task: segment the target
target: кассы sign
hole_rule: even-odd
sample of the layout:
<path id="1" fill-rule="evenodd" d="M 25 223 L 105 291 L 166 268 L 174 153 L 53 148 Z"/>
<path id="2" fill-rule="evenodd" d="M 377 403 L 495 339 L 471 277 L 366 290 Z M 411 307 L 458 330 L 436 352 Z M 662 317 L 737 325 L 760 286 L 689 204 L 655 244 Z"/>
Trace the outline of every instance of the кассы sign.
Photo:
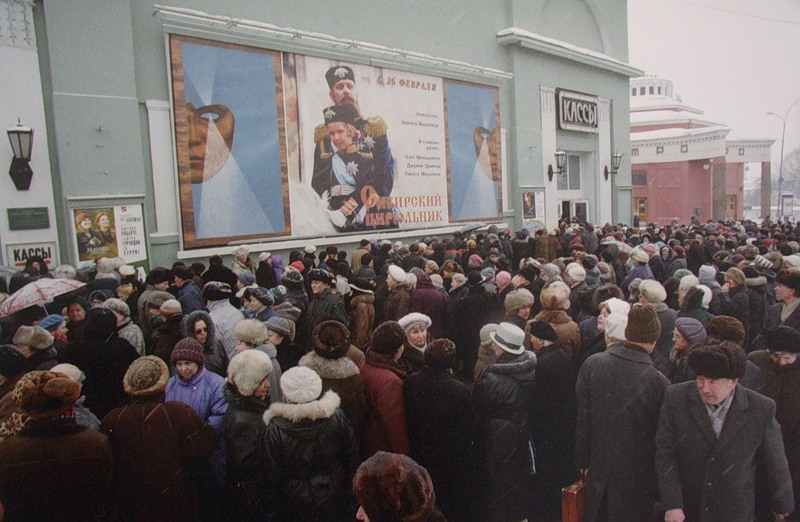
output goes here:
<path id="1" fill-rule="evenodd" d="M 590 95 L 568 91 L 560 89 L 556 89 L 556 97 L 558 105 L 558 124 L 560 129 L 566 130 L 598 133 L 598 97 Z"/>

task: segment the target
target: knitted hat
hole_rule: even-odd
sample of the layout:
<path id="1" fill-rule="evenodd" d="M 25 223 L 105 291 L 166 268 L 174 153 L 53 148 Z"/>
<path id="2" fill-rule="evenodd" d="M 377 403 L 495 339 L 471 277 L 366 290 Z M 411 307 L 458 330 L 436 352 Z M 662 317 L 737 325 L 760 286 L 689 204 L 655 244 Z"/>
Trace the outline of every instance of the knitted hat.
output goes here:
<path id="1" fill-rule="evenodd" d="M 72 380 L 80 384 L 82 384 L 85 380 L 85 375 L 83 371 L 75 365 L 67 363 L 61 363 L 54 366 L 50 371 L 57 373 L 61 373 L 66 375 Z"/>
<path id="2" fill-rule="evenodd" d="M 288 319 L 281 317 L 277 316 L 273 316 L 268 319 L 265 323 L 267 329 L 272 331 L 285 338 L 287 337 L 291 337 L 292 329 L 292 321 Z"/>
<path id="3" fill-rule="evenodd" d="M 666 291 L 661 283 L 653 279 L 643 280 L 639 287 L 639 292 L 642 297 L 647 300 L 648 303 L 655 304 L 663 303 L 667 298 Z"/>
<path id="4" fill-rule="evenodd" d="M 754 260 L 754 264 L 760 269 L 765 270 L 771 269 L 773 267 L 773 263 L 761 255 L 757 255 Z"/>
<path id="5" fill-rule="evenodd" d="M 715 280 L 716 274 L 716 270 L 713 266 L 707 265 L 702 265 L 699 269 L 699 275 L 698 279 L 701 281 L 711 281 Z"/>
<path id="6" fill-rule="evenodd" d="M 374 331 L 372 341 L 369 349 L 377 353 L 391 355 L 395 354 L 402 344 L 403 345 L 406 339 L 405 333 L 400 325 L 395 321 L 385 321 L 378 326 Z"/>
<path id="7" fill-rule="evenodd" d="M 128 304 L 120 299 L 116 298 L 110 298 L 105 301 L 102 306 L 123 316 L 128 317 L 130 316 L 130 308 Z"/>
<path id="8" fill-rule="evenodd" d="M 239 245 L 241 246 L 237 246 L 232 249 L 231 254 L 235 257 L 245 256 L 249 255 L 250 251 L 248 247 L 244 245 Z"/>
<path id="9" fill-rule="evenodd" d="M 202 293 L 204 298 L 208 301 L 217 301 L 230 299 L 233 295 L 231 286 L 227 283 L 216 281 L 210 281 L 204 285 Z"/>
<path id="10" fill-rule="evenodd" d="M 529 325 L 529 330 L 531 335 L 539 339 L 549 341 L 555 343 L 557 340 L 557 335 L 554 329 L 549 323 L 542 321 L 532 321 Z"/>
<path id="11" fill-rule="evenodd" d="M 319 355 L 327 359 L 337 359 L 343 357 L 347 352 L 350 346 L 350 332 L 344 324 L 335 320 L 328 320 L 318 323 L 313 332 L 312 337 L 313 350 Z"/>
<path id="12" fill-rule="evenodd" d="M 250 296 L 260 302 L 263 306 L 268 307 L 274 305 L 274 300 L 273 296 L 271 292 L 265 288 L 261 287 L 257 287 L 250 290 Z"/>
<path id="13" fill-rule="evenodd" d="M 578 283 L 583 282 L 586 278 L 586 272 L 583 266 L 577 263 L 571 263 L 567 265 L 565 272 L 567 276 L 573 281 Z"/>
<path id="14" fill-rule="evenodd" d="M 627 318 L 627 315 L 630 311 L 630 303 L 621 299 L 617 298 L 612 298 L 607 300 L 600 304 L 600 308 L 607 307 L 610 313 L 617 313 L 625 315 Z"/>
<path id="15" fill-rule="evenodd" d="M 746 331 L 743 323 L 739 320 L 731 316 L 719 315 L 709 320 L 706 326 L 706 332 L 708 337 L 713 337 L 720 340 L 730 341 L 742 346 L 746 338 Z"/>
<path id="16" fill-rule="evenodd" d="M 272 295 L 274 305 L 278 305 L 284 302 L 286 298 L 287 294 L 287 290 L 285 286 L 281 285 L 278 285 L 268 290 Z"/>
<path id="17" fill-rule="evenodd" d="M 426 520 L 435 510 L 435 494 L 430 476 L 425 468 L 419 465 L 412 459 L 404 455 L 379 451 L 360 465 L 353 480 L 353 493 L 369 518 L 374 521 L 391 520 L 401 521 Z"/>
<path id="18" fill-rule="evenodd" d="M 0 375 L 4 377 L 14 377 L 25 372 L 27 367 L 25 358 L 21 351 L 16 346 L 8 344 L 0 345 Z"/>
<path id="19" fill-rule="evenodd" d="M 509 353 L 517 355 L 522 354 L 525 350 L 523 344 L 525 337 L 525 332 L 514 324 L 506 322 L 501 322 L 498 326 L 497 330 L 489 333 L 490 339 L 504 350 Z"/>
<path id="20" fill-rule="evenodd" d="M 784 269 L 779 271 L 776 277 L 776 282 L 791 289 L 795 289 L 795 295 L 800 297 L 800 270 L 792 269 Z"/>
<path id="21" fill-rule="evenodd" d="M 694 347 L 688 352 L 688 366 L 698 376 L 714 379 L 726 378 L 731 379 L 741 378 L 745 374 L 747 357 L 744 351 L 736 344 L 730 341 L 719 340 L 710 336 Z"/>
<path id="22" fill-rule="evenodd" d="M 63 374 L 46 371 L 32 371 L 24 375 L 17 383 L 12 392 L 12 397 L 17 407 L 32 419 L 39 419 L 56 417 L 71 410 L 80 395 L 81 385 Z"/>
<path id="23" fill-rule="evenodd" d="M 495 277 L 495 281 L 498 287 L 504 287 L 511 283 L 511 276 L 509 272 L 503 270 L 498 272 Z"/>
<path id="24" fill-rule="evenodd" d="M 707 335 L 706 331 L 702 324 L 696 319 L 688 317 L 678 317 L 675 322 L 675 328 L 686 341 L 690 345 L 703 341 Z"/>
<path id="25" fill-rule="evenodd" d="M 628 316 L 628 323 L 625 329 L 625 339 L 631 342 L 649 343 L 658 341 L 661 331 L 661 326 L 654 308 L 649 305 L 642 305 L 637 303 L 632 306 Z"/>
<path id="26" fill-rule="evenodd" d="M 604 326 L 605 335 L 609 337 L 614 342 L 626 342 L 626 336 L 625 332 L 628 325 L 628 315 L 620 313 L 610 313 L 605 319 L 605 328 Z"/>
<path id="27" fill-rule="evenodd" d="M 498 324 L 492 323 L 488 323 L 481 328 L 480 333 L 480 345 L 484 347 L 491 346 L 492 341 L 490 334 L 498 329 Z"/>
<path id="28" fill-rule="evenodd" d="M 171 363 L 175 365 L 177 361 L 182 361 L 180 360 L 195 362 L 201 369 L 205 363 L 205 358 L 202 345 L 193 337 L 187 337 L 178 341 L 175 345 L 171 353 L 170 358 Z"/>
<path id="29" fill-rule="evenodd" d="M 455 344 L 447 338 L 441 338 L 431 341 L 428 345 L 424 355 L 427 366 L 434 370 L 447 370 L 455 367 L 456 361 L 456 351 Z"/>
<path id="30" fill-rule="evenodd" d="M 240 272 L 237 276 L 238 280 L 245 287 L 253 285 L 256 281 L 256 278 L 254 274 L 248 270 Z"/>
<path id="31" fill-rule="evenodd" d="M 284 401 L 296 404 L 304 404 L 315 400 L 319 398 L 322 392 L 322 381 L 319 375 L 313 370 L 304 366 L 296 366 L 282 373 L 280 380 L 280 385 Z"/>
<path id="32" fill-rule="evenodd" d="M 66 320 L 65 317 L 59 314 L 52 314 L 47 316 L 39 322 L 38 326 L 46 330 L 51 333 L 55 331 Z"/>
<path id="33" fill-rule="evenodd" d="M 308 281 L 318 281 L 323 283 L 327 285 L 331 283 L 332 279 L 332 275 L 327 271 L 323 269 L 316 268 L 309 270 L 308 277 Z"/>
<path id="34" fill-rule="evenodd" d="M 244 319 L 235 324 L 233 331 L 233 336 L 235 340 L 249 344 L 253 346 L 259 346 L 265 344 L 268 338 L 267 326 L 262 322 L 256 319 Z"/>
<path id="35" fill-rule="evenodd" d="M 777 325 L 762 331 L 754 342 L 754 345 L 772 352 L 796 353 L 800 353 L 800 332 L 795 328 L 784 325 Z"/>
<path id="36" fill-rule="evenodd" d="M 398 323 L 407 334 L 415 325 L 422 324 L 426 328 L 430 327 L 432 323 L 430 317 L 424 314 L 416 312 L 411 313 L 407 314 L 398 320 Z"/>
<path id="37" fill-rule="evenodd" d="M 725 274 L 726 279 L 729 279 L 735 283 L 740 286 L 745 284 L 745 280 L 746 278 L 743 272 L 739 268 L 733 267 L 727 270 Z"/>
<path id="38" fill-rule="evenodd" d="M 431 274 L 430 276 L 432 284 L 436 289 L 442 289 L 444 286 L 444 281 L 442 276 L 438 274 Z M 352 284 L 351 287 L 352 289 Z"/>
<path id="39" fill-rule="evenodd" d="M 153 395 L 164 391 L 169 379 L 169 370 L 166 364 L 160 357 L 150 355 L 141 357 L 133 361 L 126 372 L 123 378 L 123 386 L 126 393 L 131 396 L 136 397 Z"/>
<path id="40" fill-rule="evenodd" d="M 692 272 L 687 269 L 685 269 L 681 268 L 681 269 L 676 270 L 673 275 L 673 276 L 677 281 L 681 281 L 684 277 L 688 276 L 693 275 Z"/>
<path id="41" fill-rule="evenodd" d="M 303 284 L 303 278 L 300 272 L 291 270 L 286 270 L 281 277 L 281 283 L 286 286 L 290 288 L 296 288 Z"/>
<path id="42" fill-rule="evenodd" d="M 481 270 L 480 273 L 484 280 L 485 281 L 490 281 L 494 278 L 495 274 L 495 272 L 494 268 L 490 267 L 486 267 Z"/>
<path id="43" fill-rule="evenodd" d="M 399 283 L 405 282 L 407 277 L 407 273 L 400 267 L 396 265 L 389 265 L 388 270 L 388 274 L 393 279 Z"/>
<path id="44" fill-rule="evenodd" d="M 510 315 L 516 314 L 518 310 L 524 307 L 533 305 L 535 300 L 533 294 L 525 288 L 519 288 L 512 291 L 507 294 L 504 301 L 505 312 Z"/>
<path id="45" fill-rule="evenodd" d="M 17 346 L 26 346 L 33 349 L 40 350 L 44 350 L 52 346 L 54 339 L 53 335 L 48 331 L 41 327 L 37 326 L 23 326 L 19 327 L 13 338 L 13 344 Z"/>
<path id="46" fill-rule="evenodd" d="M 230 362 L 227 371 L 227 382 L 231 383 L 239 392 L 242 395 L 247 397 L 251 396 L 261 382 L 273 372 L 273 365 L 268 355 L 258 350 L 246 350 L 234 356 Z"/>
<path id="47" fill-rule="evenodd" d="M 182 308 L 181 304 L 178 300 L 174 299 L 167 300 L 160 306 L 159 310 L 162 316 L 167 317 L 171 317 L 182 313 Z"/>
<path id="48" fill-rule="evenodd" d="M 286 268 L 288 269 L 295 270 L 300 273 L 301 273 L 305 270 L 305 266 L 303 262 L 302 261 L 298 259 L 289 264 L 290 265 Z"/>
<path id="49" fill-rule="evenodd" d="M 542 276 L 548 280 L 556 276 L 560 276 L 560 270 L 558 266 L 552 263 L 546 263 L 542 268 Z"/>

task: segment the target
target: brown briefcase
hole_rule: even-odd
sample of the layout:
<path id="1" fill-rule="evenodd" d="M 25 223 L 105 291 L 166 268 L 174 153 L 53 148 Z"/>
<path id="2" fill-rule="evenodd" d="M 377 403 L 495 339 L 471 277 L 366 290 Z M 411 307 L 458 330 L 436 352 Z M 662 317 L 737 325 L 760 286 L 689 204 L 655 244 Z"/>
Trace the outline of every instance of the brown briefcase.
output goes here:
<path id="1" fill-rule="evenodd" d="M 583 522 L 587 491 L 586 474 L 583 474 L 579 480 L 573 484 L 562 489 L 562 522 Z"/>

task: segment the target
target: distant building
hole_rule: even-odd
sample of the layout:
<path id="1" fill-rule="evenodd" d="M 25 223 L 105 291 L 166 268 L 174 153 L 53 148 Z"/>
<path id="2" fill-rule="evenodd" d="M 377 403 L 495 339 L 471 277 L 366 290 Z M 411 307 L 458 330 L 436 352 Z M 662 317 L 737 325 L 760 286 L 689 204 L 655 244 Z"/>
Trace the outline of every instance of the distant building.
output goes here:
<path id="1" fill-rule="evenodd" d="M 725 125 L 705 119 L 702 110 L 686 105 L 674 94 L 672 81 L 650 76 L 631 79 L 631 177 L 633 188 L 633 210 L 643 223 L 669 224 L 673 219 L 685 223 L 695 216 L 702 222 L 712 219 L 742 218 L 744 209 L 743 184 L 745 163 L 761 162 L 762 209 L 768 209 L 770 192 L 770 151 L 774 140 L 749 139 L 730 139 L 731 129 Z"/>

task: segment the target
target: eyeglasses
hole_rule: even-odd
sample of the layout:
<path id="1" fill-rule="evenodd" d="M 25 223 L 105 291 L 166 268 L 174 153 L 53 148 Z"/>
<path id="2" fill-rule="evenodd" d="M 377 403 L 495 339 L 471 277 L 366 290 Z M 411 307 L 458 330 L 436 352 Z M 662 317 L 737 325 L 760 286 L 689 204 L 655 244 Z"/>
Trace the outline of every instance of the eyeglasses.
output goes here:
<path id="1" fill-rule="evenodd" d="M 207 333 L 208 332 L 208 328 L 206 327 L 201 328 L 195 329 L 195 334 Z"/>

